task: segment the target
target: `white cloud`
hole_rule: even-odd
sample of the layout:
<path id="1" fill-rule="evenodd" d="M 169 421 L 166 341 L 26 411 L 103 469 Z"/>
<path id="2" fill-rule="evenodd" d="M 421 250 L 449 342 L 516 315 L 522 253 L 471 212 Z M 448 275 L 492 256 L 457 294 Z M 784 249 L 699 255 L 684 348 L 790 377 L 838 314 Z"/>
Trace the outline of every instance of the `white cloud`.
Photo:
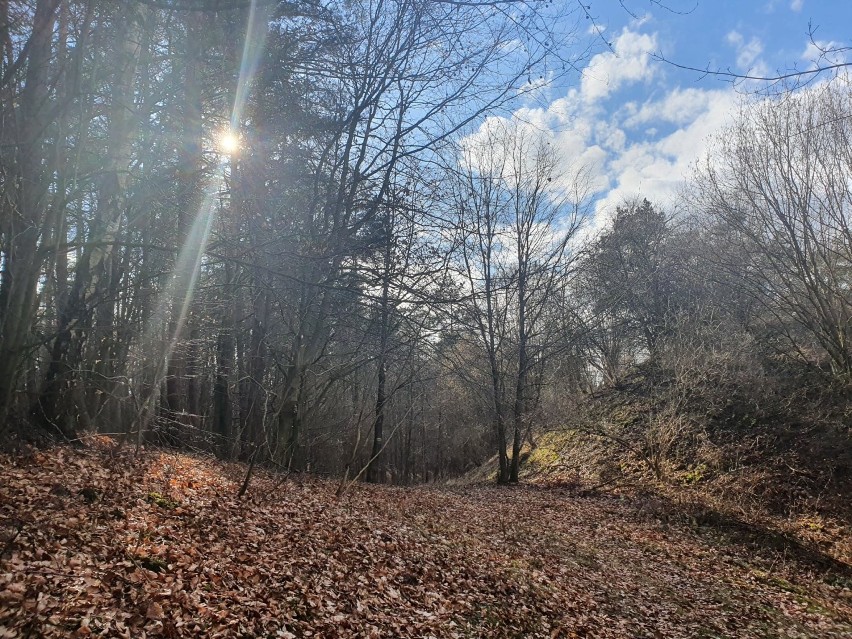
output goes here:
<path id="1" fill-rule="evenodd" d="M 804 0 L 791 0 L 790 5 L 789 5 L 791 10 L 795 12 L 799 12 L 802 8 L 804 3 Z"/>
<path id="2" fill-rule="evenodd" d="M 726 38 L 727 42 L 735 48 L 737 52 L 737 59 L 736 63 L 738 68 L 743 71 L 753 71 L 758 67 L 762 67 L 758 60 L 763 50 L 763 44 L 759 38 L 753 36 L 747 43 L 742 34 L 736 31 L 732 31 L 727 34 Z"/>
<path id="3" fill-rule="evenodd" d="M 699 157 L 702 152 L 709 137 L 729 124 L 731 116 L 734 111 L 738 101 L 735 93 L 729 90 L 709 91 L 704 109 L 685 126 L 679 128 L 661 140 L 657 144 L 660 151 L 669 156 L 677 159 L 682 169 L 687 169 L 686 165 Z"/>
<path id="4" fill-rule="evenodd" d="M 596 197 L 595 208 L 598 219 L 591 224 L 594 229 L 606 223 L 610 211 L 627 199 L 638 196 L 645 197 L 664 206 L 672 204 L 684 179 L 689 177 L 693 165 L 704 153 L 711 136 L 727 124 L 738 100 L 737 94 L 730 88 L 707 90 L 674 87 L 659 99 L 637 104 L 628 104 L 608 118 L 600 110 L 589 107 L 576 92 L 536 114 L 527 111 L 522 115 L 541 124 L 549 122 L 553 131 L 553 142 L 568 166 L 583 167 L 588 171 L 589 187 Z M 645 137 L 637 139 L 637 129 L 639 124 L 648 126 L 640 131 Z M 568 118 L 555 117 L 554 113 L 571 114 Z"/>
<path id="5" fill-rule="evenodd" d="M 681 125 L 691 122 L 707 109 L 717 91 L 704 90 L 693 88 L 682 89 L 677 87 L 666 94 L 662 100 L 649 101 L 635 109 L 634 113 L 623 120 L 626 126 L 633 127 L 655 122 L 663 122 Z"/>
<path id="6" fill-rule="evenodd" d="M 625 28 L 613 43 L 613 50 L 594 55 L 583 73 L 580 90 L 584 101 L 591 103 L 605 99 L 624 85 L 629 83 L 648 82 L 656 75 L 658 67 L 651 64 L 650 53 L 658 48 L 656 35 L 642 34 Z"/>
<path id="7" fill-rule="evenodd" d="M 546 136 L 563 160 L 563 174 L 570 179 L 583 169 L 593 198 L 596 216 L 589 226 L 590 232 L 605 226 L 614 207 L 639 195 L 666 207 L 672 205 L 684 180 L 690 176 L 692 166 L 706 151 L 711 136 L 727 124 L 738 102 L 738 95 L 732 87 L 703 89 L 665 86 L 662 75 L 651 63 L 647 53 L 656 47 L 656 36 L 639 33 L 625 29 L 614 44 L 616 53 L 608 52 L 593 57 L 582 77 L 580 87 L 571 89 L 545 106 L 519 108 L 512 117 Z M 619 105 L 601 102 L 616 91 L 637 84 L 650 84 L 654 95 L 643 99 L 641 91 L 628 94 L 632 99 Z M 743 62 L 755 64 L 762 48 L 758 39 L 747 42 L 738 34 L 729 36 L 733 44 L 743 51 Z M 486 133 L 483 125 L 475 136 Z"/>
<path id="8" fill-rule="evenodd" d="M 616 187 L 607 194 L 597 207 L 601 208 L 614 205 L 625 199 L 639 195 L 660 203 L 665 206 L 673 202 L 683 181 L 688 178 L 695 162 L 703 156 L 713 135 L 729 124 L 739 99 L 732 89 L 698 91 L 702 96 L 695 96 L 693 118 L 667 134 L 652 141 L 634 144 L 626 153 L 612 160 L 611 169 L 615 175 Z M 682 90 L 676 89 L 661 102 L 676 102 L 681 99 Z"/>
<path id="9" fill-rule="evenodd" d="M 591 36 L 601 37 L 607 31 L 607 27 L 604 23 L 595 23 L 590 24 L 586 30 L 587 35 L 593 35 Z"/>
<path id="10" fill-rule="evenodd" d="M 812 68 L 818 65 L 842 64 L 847 62 L 844 47 L 837 42 L 817 40 L 808 42 L 801 56 L 801 59 L 810 63 Z"/>
<path id="11" fill-rule="evenodd" d="M 652 20 L 654 18 L 650 12 L 647 12 L 641 16 L 637 16 L 630 21 L 630 28 L 635 31 L 639 29 Z"/>

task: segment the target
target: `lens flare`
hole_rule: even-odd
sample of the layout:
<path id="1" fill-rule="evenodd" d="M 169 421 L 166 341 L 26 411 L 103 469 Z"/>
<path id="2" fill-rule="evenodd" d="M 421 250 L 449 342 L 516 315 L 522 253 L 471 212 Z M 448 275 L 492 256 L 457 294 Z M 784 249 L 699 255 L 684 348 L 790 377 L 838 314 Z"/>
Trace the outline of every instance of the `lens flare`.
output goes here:
<path id="1" fill-rule="evenodd" d="M 139 443 L 148 421 L 156 412 L 155 408 L 161 385 L 167 374 L 169 361 L 180 338 L 202 267 L 204 256 L 216 213 L 216 202 L 224 187 L 226 159 L 220 157 L 219 169 L 204 187 L 204 197 L 187 236 L 183 241 L 171 276 L 158 297 L 153 315 L 143 335 L 142 348 L 151 349 L 151 356 L 140 358 L 141 369 L 138 373 L 141 379 L 153 379 L 149 392 L 137 414 Z M 249 17 L 240 70 L 229 126 L 217 136 L 216 145 L 220 154 L 231 156 L 238 154 L 242 146 L 238 133 L 251 83 L 259 63 L 274 3 L 251 0 Z"/>
<path id="2" fill-rule="evenodd" d="M 240 149 L 240 140 L 237 134 L 230 130 L 226 130 L 221 133 L 219 137 L 218 144 L 220 151 L 228 155 L 235 155 Z"/>

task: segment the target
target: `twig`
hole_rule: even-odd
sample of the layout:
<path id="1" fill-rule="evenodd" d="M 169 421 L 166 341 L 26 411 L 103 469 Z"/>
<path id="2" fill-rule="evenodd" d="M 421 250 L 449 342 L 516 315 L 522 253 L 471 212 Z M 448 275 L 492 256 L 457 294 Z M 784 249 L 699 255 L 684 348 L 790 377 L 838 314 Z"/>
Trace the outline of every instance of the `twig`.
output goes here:
<path id="1" fill-rule="evenodd" d="M 259 446 L 255 444 L 250 460 L 249 466 L 246 473 L 245 478 L 237 495 L 237 498 L 240 499 L 244 496 L 248 489 L 252 475 Z"/>
<path id="2" fill-rule="evenodd" d="M 288 469 L 281 473 L 281 476 L 270 489 L 265 492 L 260 499 L 261 501 L 265 501 L 268 497 L 289 479 L 291 473 L 292 472 Z"/>
<path id="3" fill-rule="evenodd" d="M 348 465 L 343 480 L 337 490 L 335 495 L 338 499 L 345 494 L 363 475 L 374 461 L 380 456 L 411 411 L 413 407 L 413 402 L 406 412 L 398 421 L 396 425 L 377 453 L 371 457 L 368 461 L 355 476 L 351 480 L 347 482 L 349 467 Z"/>
<path id="4" fill-rule="evenodd" d="M 24 522 L 19 520 L 17 523 L 17 527 L 14 533 L 5 543 L 3 548 L 0 552 L 0 559 L 9 551 L 16 540 L 20 535 L 24 527 Z"/>

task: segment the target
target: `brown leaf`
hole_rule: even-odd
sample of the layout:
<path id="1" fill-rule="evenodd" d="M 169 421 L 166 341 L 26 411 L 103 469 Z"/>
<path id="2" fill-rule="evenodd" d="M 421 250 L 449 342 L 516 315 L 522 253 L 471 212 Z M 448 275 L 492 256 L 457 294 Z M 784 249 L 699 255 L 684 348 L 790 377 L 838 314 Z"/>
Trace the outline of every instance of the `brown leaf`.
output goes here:
<path id="1" fill-rule="evenodd" d="M 150 620 L 158 621 L 164 619 L 165 615 L 164 611 L 160 604 L 156 602 L 151 602 L 148 607 L 146 614 L 146 617 Z"/>

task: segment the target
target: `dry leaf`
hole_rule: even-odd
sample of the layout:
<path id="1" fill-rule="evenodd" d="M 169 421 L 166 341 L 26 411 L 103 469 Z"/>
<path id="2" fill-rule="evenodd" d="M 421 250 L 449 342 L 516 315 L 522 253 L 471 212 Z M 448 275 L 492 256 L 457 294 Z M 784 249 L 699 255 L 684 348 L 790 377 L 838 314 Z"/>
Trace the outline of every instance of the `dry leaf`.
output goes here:
<path id="1" fill-rule="evenodd" d="M 147 608 L 146 617 L 150 620 L 158 621 L 163 620 L 165 616 L 164 611 L 160 604 L 156 602 L 151 602 Z"/>

